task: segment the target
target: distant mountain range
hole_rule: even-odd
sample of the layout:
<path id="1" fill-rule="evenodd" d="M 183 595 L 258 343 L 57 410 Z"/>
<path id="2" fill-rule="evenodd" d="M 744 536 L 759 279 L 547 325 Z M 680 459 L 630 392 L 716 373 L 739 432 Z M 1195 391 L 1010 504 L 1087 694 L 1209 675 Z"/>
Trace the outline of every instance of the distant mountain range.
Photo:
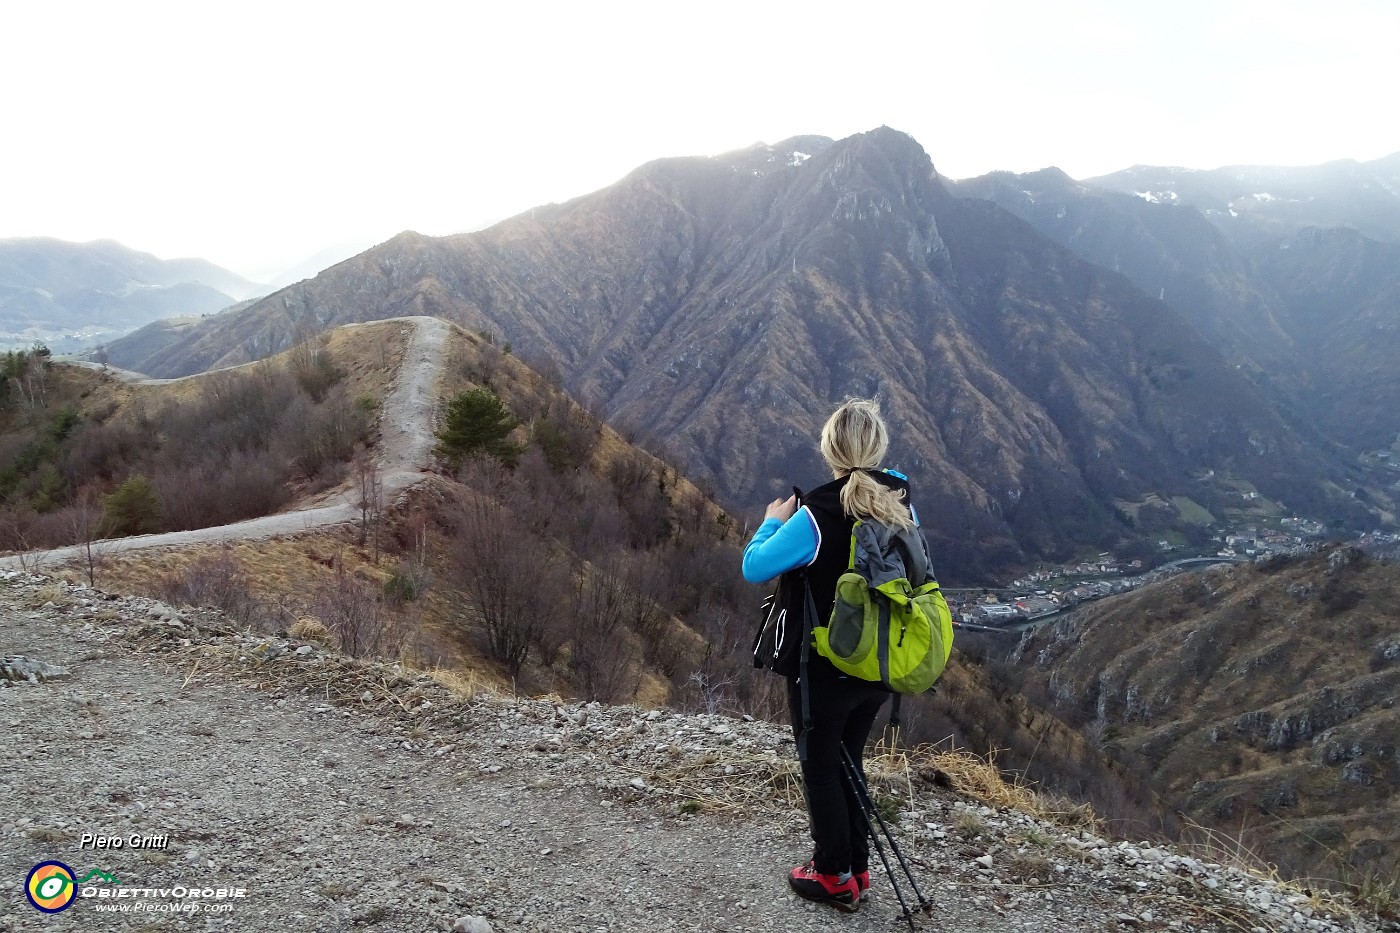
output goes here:
<path id="1" fill-rule="evenodd" d="M 46 238 L 0 239 L 0 344 L 21 348 L 40 341 L 56 352 L 75 349 L 125 333 L 156 320 L 178 316 L 211 314 L 268 289 L 201 259 L 162 260 L 109 240 L 79 244 Z"/>
<path id="2" fill-rule="evenodd" d="M 1234 166 L 1208 170 L 1139 166 L 1084 181 L 1089 186 L 1128 193 L 1154 203 L 1178 203 L 1194 207 L 1237 240 L 1276 238 L 1306 227 L 1349 227 L 1371 239 L 1400 244 L 1400 152 L 1367 163 L 1345 160 L 1307 167 Z"/>
<path id="3" fill-rule="evenodd" d="M 663 440 L 692 475 L 706 476 L 729 504 L 750 508 L 798 482 L 810 487 L 823 480 L 814 440 L 827 411 L 846 394 L 880 394 L 897 429 L 891 463 L 911 471 L 945 573 L 966 579 L 1009 564 L 1104 547 L 1150 533 L 1129 518 L 1138 502 L 1206 499 L 1202 476 L 1241 482 L 1302 513 L 1367 524 L 1385 518 L 1350 494 L 1361 483 L 1348 454 L 1287 403 L 1307 393 L 1309 383 L 1279 379 L 1292 394 L 1273 392 L 1269 378 L 1299 354 L 1295 320 L 1304 312 L 1242 288 L 1249 262 L 1196 210 L 1164 214 L 1182 228 L 1159 232 L 1147 199 L 1110 192 L 1086 204 L 1086 238 L 1100 245 L 1092 256 L 991 202 L 987 193 L 945 184 L 918 143 L 886 127 L 842 141 L 804 136 L 719 157 L 666 159 L 646 165 L 611 187 L 564 204 L 543 207 L 476 233 L 436 239 L 407 233 L 252 305 L 181 328 L 136 333 L 110 347 L 113 363 L 166 377 L 259 358 L 284 348 L 305 330 L 410 313 L 437 315 L 498 336 L 528 358 L 552 360 L 568 388 L 616 422 Z M 1129 257 L 1170 276 L 1151 288 L 1111 254 L 1117 245 L 1158 239 Z M 1072 180 L 1046 172 L 1046 187 L 1075 189 Z M 1178 286 L 1204 299 L 1176 302 Z"/>
<path id="4" fill-rule="evenodd" d="M 1090 262 L 1121 273 L 1146 293 L 1171 305 L 1303 429 L 1360 450 L 1389 447 L 1400 439 L 1400 154 L 1369 163 L 1340 162 L 1308 169 L 1235 168 L 1205 172 L 1139 167 L 1081 184 L 1055 169 L 1024 175 L 997 173 L 951 184 L 959 193 L 991 200 Z"/>

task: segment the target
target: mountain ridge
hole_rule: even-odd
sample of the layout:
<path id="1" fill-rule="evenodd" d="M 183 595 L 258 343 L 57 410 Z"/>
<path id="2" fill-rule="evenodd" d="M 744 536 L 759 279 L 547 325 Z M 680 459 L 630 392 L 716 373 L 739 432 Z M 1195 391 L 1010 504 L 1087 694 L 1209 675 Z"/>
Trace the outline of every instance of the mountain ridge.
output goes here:
<path id="1" fill-rule="evenodd" d="M 1176 308 L 1281 408 L 1299 432 L 1321 436 L 1356 453 L 1388 447 L 1400 437 L 1400 416 L 1395 415 L 1400 397 L 1400 338 L 1391 313 L 1400 294 L 1395 275 L 1396 245 L 1361 234 L 1359 225 L 1278 227 L 1271 233 L 1242 236 L 1190 203 L 1100 188 L 1059 175 L 994 174 L 957 183 L 957 190 L 995 201 L 1089 261 L 1122 272 L 1145 292 L 1157 295 Z"/>
<path id="2" fill-rule="evenodd" d="M 1224 832 L 1248 825 L 1250 842 L 1293 875 L 1385 875 L 1395 846 L 1394 789 L 1400 779 L 1395 750 L 1400 744 L 1400 715 L 1394 708 L 1400 677 L 1395 564 L 1334 543 L 1303 556 L 1280 556 L 1183 575 L 1077 611 L 1024 637 L 1011 656 L 1027 676 L 1027 688 L 1092 735 L 1119 760 L 1143 769 L 1166 800 L 1195 820 Z"/>
<path id="3" fill-rule="evenodd" d="M 1188 485 L 1190 473 L 1229 465 L 1296 509 L 1354 509 L 1310 478 L 1336 473 L 1326 454 L 1296 432 L 1168 307 L 1047 240 L 1023 221 L 948 191 L 919 143 L 894 129 L 883 128 L 834 143 L 805 159 L 767 146 L 723 157 L 668 159 L 646 164 L 610 188 L 511 218 L 483 231 L 438 239 L 407 233 L 237 313 L 207 319 L 144 360 L 112 355 L 115 364 L 169 375 L 258 358 L 288 343 L 301 329 L 397 314 L 430 314 L 501 336 L 529 357 L 554 360 L 570 391 L 614 420 L 664 440 L 692 472 L 707 476 L 729 503 L 749 507 L 794 482 L 821 481 L 813 437 L 830 406 L 847 394 L 883 394 L 897 431 L 892 463 L 906 467 L 948 526 L 931 530 L 951 575 L 973 579 L 990 565 L 1051 555 L 1116 534 L 1110 501 Z"/>
<path id="4" fill-rule="evenodd" d="M 1347 158 L 1312 166 L 1228 166 L 1206 171 L 1143 165 L 1085 180 L 1086 184 L 1118 191 L 1174 199 L 1199 209 L 1213 222 L 1241 241 L 1283 235 L 1303 227 L 1351 226 L 1371 238 L 1392 243 L 1400 242 L 1400 152 L 1365 162 Z"/>

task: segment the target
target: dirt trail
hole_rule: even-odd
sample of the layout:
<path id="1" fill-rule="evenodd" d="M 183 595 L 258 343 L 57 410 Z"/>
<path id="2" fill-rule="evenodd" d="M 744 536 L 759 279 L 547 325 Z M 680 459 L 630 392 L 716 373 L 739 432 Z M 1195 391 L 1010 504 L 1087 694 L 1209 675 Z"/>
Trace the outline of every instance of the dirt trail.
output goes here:
<path id="1" fill-rule="evenodd" d="M 793 787 L 792 732 L 776 725 L 723 716 L 485 695 L 463 700 L 421 674 L 348 660 L 323 647 L 237 631 L 219 613 L 106 594 L 24 573 L 0 572 L 0 656 L 22 655 L 66 670 L 36 683 L 0 679 L 0 721 L 6 728 L 8 765 L 0 771 L 0 921 L 0 932 L 45 930 L 447 931 L 469 916 L 488 919 L 492 933 L 699 933 L 891 933 L 904 928 L 888 876 L 876 865 L 869 900 L 851 917 L 800 900 L 788 890 L 784 872 L 811 852 L 802 805 L 781 790 Z M 1136 930 L 1293 933 L 1379 933 L 1378 924 L 1325 917 L 1300 893 L 1162 848 L 1111 841 L 986 806 L 899 770 L 881 788 L 905 803 L 893 831 L 935 910 L 916 929 L 987 933 Z M 34 865 L 59 860 L 82 878 L 99 869 L 117 880 L 89 879 L 69 910 L 47 917 L 28 905 L 21 886 Z M 84 834 L 159 845 L 98 849 L 82 843 Z"/>
<path id="2" fill-rule="evenodd" d="M 385 402 L 380 416 L 379 471 L 385 502 L 392 502 L 396 496 L 419 481 L 429 463 L 433 442 L 434 385 L 441 371 L 451 325 L 441 319 L 425 316 L 413 316 L 396 319 L 414 324 L 402 365 Z M 286 512 L 217 527 L 96 541 L 93 548 L 104 555 L 144 549 L 297 535 L 357 520 L 359 512 L 355 490 L 344 490 L 323 501 Z M 83 557 L 84 548 L 75 546 L 0 557 L 0 570 L 43 567 Z M 153 384 L 164 384 L 175 380 L 141 380 Z"/>

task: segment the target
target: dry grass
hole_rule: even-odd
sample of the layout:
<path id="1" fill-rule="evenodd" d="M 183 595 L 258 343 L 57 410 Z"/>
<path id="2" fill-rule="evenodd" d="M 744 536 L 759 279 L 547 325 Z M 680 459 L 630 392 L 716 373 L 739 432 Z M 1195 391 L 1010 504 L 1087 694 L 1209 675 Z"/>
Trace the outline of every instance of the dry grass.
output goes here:
<path id="1" fill-rule="evenodd" d="M 953 824 L 953 829 L 955 833 L 964 839 L 970 840 L 983 834 L 987 828 L 986 823 L 976 811 L 966 810 L 960 811 Z"/>
<path id="2" fill-rule="evenodd" d="M 1018 878 L 1026 882 L 1042 883 L 1047 882 L 1054 877 L 1053 866 L 1049 859 L 1039 854 L 1018 852 L 1012 855 L 1007 866 L 1009 874 L 1014 878 Z"/>
<path id="3" fill-rule="evenodd" d="M 1389 874 L 1372 870 L 1362 873 L 1345 868 L 1346 861 L 1339 853 L 1333 852 L 1334 860 L 1344 866 L 1338 879 L 1286 878 L 1245 839 L 1245 829 L 1233 834 L 1190 822 L 1180 847 L 1201 860 L 1227 865 L 1259 879 L 1268 881 L 1291 893 L 1304 895 L 1315 912 L 1327 916 L 1345 918 L 1354 916 L 1357 912 L 1390 921 L 1400 919 L 1400 860 Z"/>
<path id="4" fill-rule="evenodd" d="M 736 814 L 776 804 L 789 809 L 804 806 L 800 770 L 796 760 L 767 754 L 721 753 L 711 751 L 691 761 L 644 770 L 632 769 L 654 789 L 677 799 L 680 810 L 686 813 L 704 811 Z"/>
<path id="5" fill-rule="evenodd" d="M 1388 874 L 1377 872 L 1372 872 L 1352 883 L 1353 896 L 1363 909 L 1377 917 L 1392 921 L 1400 920 L 1400 869 L 1395 869 Z"/>
<path id="6" fill-rule="evenodd" d="M 510 692 L 497 680 L 477 670 L 463 670 L 443 668 L 435 668 L 424 672 L 436 682 L 448 690 L 455 696 L 464 700 L 472 700 L 482 696 L 493 697 L 505 697 Z"/>
<path id="7" fill-rule="evenodd" d="M 933 745 L 924 745 L 909 749 L 893 747 L 882 737 L 866 760 L 866 770 L 871 783 L 902 788 L 907 798 L 912 798 L 916 781 L 947 787 L 991 807 L 1012 809 L 1043 821 L 1066 827 L 1101 831 L 1100 822 L 1089 806 L 1041 794 L 1030 787 L 1015 781 L 1008 781 L 996 764 L 994 755 L 984 759 L 968 751 Z"/>
<path id="8" fill-rule="evenodd" d="M 289 601 L 289 594 L 308 593 L 317 585 L 333 580 L 335 562 L 340 560 L 360 574 L 372 566 L 365 555 L 349 545 L 342 533 L 330 530 L 286 539 L 279 538 L 257 541 L 242 541 L 226 544 L 196 544 L 175 549 L 145 550 L 107 555 L 98 574 L 98 584 L 103 590 L 158 597 L 159 580 L 178 577 L 202 561 L 221 556 L 233 557 L 241 567 L 252 594 L 272 604 Z M 76 582 L 83 578 L 81 568 L 72 567 L 54 574 Z"/>
<path id="9" fill-rule="evenodd" d="M 72 603 L 72 599 L 67 590 L 55 584 L 50 583 L 42 586 L 35 592 L 29 601 L 29 605 L 33 608 L 39 608 L 50 603 L 58 607 L 68 606 Z"/>
<path id="10" fill-rule="evenodd" d="M 318 620 L 311 617 L 303 617 L 294 622 L 288 629 L 288 634 L 291 638 L 303 641 L 314 641 L 323 645 L 329 645 L 332 640 L 332 633 Z"/>
<path id="11" fill-rule="evenodd" d="M 913 803 L 917 784 L 936 783 L 993 808 L 1011 808 L 1044 821 L 1072 828 L 1099 829 L 1099 825 L 1090 808 L 1037 794 L 1030 788 L 1007 782 L 992 760 L 985 760 L 967 752 L 924 746 L 912 749 L 892 747 L 882 739 L 864 759 L 871 795 L 888 821 L 896 815 L 890 811 Z M 681 799 L 688 813 L 698 809 L 735 812 L 758 803 L 799 806 L 803 800 L 798 762 L 786 757 L 770 755 L 731 755 L 712 752 L 689 762 L 638 772 L 648 783 Z M 975 811 L 963 810 L 956 830 L 967 838 L 986 832 L 987 826 Z M 723 765 L 732 770 L 721 774 Z"/>
<path id="12" fill-rule="evenodd" d="M 67 831 L 61 829 L 49 827 L 35 827 L 27 830 L 26 834 L 32 841 L 48 845 L 52 845 L 66 841 L 69 835 Z"/>

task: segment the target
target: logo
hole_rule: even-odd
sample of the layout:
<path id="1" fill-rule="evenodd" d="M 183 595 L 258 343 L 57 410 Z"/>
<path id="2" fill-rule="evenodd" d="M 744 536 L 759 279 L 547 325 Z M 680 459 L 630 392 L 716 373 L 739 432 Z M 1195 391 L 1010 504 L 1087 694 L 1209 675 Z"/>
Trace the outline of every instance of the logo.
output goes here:
<path id="1" fill-rule="evenodd" d="M 52 860 L 39 863 L 31 870 L 26 881 L 26 895 L 30 903 L 39 911 L 52 914 L 60 912 L 71 906 L 76 894 L 76 886 L 73 870 L 64 863 Z"/>

